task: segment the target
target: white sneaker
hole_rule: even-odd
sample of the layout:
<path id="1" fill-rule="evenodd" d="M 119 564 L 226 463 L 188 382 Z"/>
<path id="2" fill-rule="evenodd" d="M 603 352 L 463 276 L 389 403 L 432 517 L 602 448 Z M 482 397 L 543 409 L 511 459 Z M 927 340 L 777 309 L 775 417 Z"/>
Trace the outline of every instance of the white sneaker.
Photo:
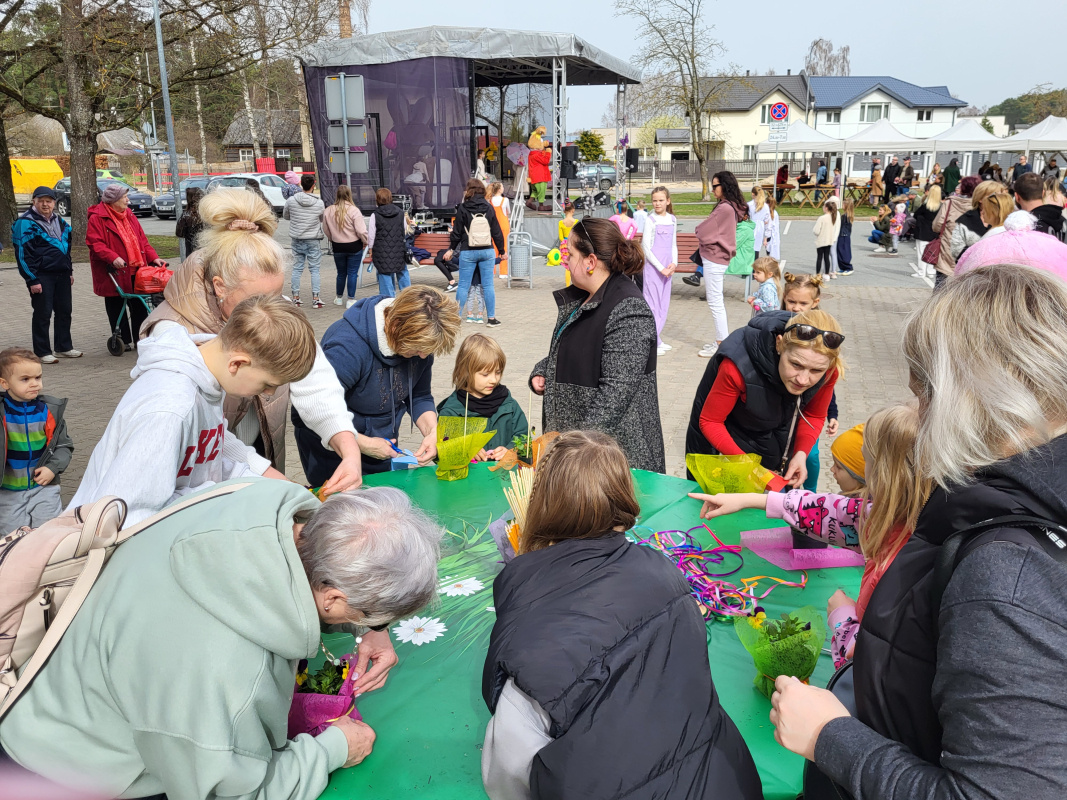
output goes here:
<path id="1" fill-rule="evenodd" d="M 879 246 L 872 251 L 875 253 L 883 253 L 887 252 L 885 247 Z"/>
<path id="2" fill-rule="evenodd" d="M 351 299 L 346 302 L 346 309 L 351 308 L 354 304 L 355 306 L 356 301 L 355 299 Z"/>
<path id="3" fill-rule="evenodd" d="M 82 352 L 75 349 L 72 349 L 68 351 L 56 351 L 55 355 L 66 358 L 80 358 L 83 354 Z"/>
<path id="4" fill-rule="evenodd" d="M 334 302 L 333 300 L 334 305 L 340 306 L 344 304 L 344 300 L 342 296 L 336 296 Z"/>
<path id="5" fill-rule="evenodd" d="M 669 351 L 673 349 L 672 346 L 664 342 L 659 345 L 659 347 L 665 351 Z"/>
<path id="6" fill-rule="evenodd" d="M 658 356 L 662 356 L 666 354 L 667 350 L 662 346 L 658 346 L 657 349 L 657 354 Z"/>
<path id="7" fill-rule="evenodd" d="M 698 356 L 702 358 L 712 358 L 716 353 L 719 345 L 712 343 L 708 343 L 704 345 L 703 349 L 698 352 Z"/>
<path id="8" fill-rule="evenodd" d="M 58 362 L 58 359 L 52 354 L 48 354 L 40 358 L 42 364 L 54 364 Z"/>

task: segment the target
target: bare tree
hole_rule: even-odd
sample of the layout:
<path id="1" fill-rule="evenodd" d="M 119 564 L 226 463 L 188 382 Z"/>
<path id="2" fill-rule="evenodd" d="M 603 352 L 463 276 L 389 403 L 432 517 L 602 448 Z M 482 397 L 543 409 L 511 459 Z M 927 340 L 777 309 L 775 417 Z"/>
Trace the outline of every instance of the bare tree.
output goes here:
<path id="1" fill-rule="evenodd" d="M 197 126 L 200 142 L 202 170 L 204 175 L 208 175 L 208 169 L 207 140 L 204 126 L 203 111 L 199 82 L 193 83 Z M 196 66 L 196 52 L 192 37 L 190 37 L 187 43 L 190 60 L 195 74 Z"/>
<path id="2" fill-rule="evenodd" d="M 626 105 L 625 114 L 627 127 L 641 127 L 651 118 L 657 115 L 675 112 L 679 109 L 667 109 L 663 108 L 664 98 L 651 91 L 646 84 L 627 85 L 626 94 Z M 601 119 L 602 126 L 612 128 L 616 127 L 616 98 L 613 96 L 606 106 Z"/>
<path id="3" fill-rule="evenodd" d="M 712 128 L 711 121 L 716 114 L 728 82 L 723 80 L 708 80 L 716 74 L 714 63 L 726 52 L 722 42 L 712 37 L 712 27 L 704 23 L 703 0 L 616 0 L 615 7 L 619 13 L 632 17 L 638 21 L 637 35 L 639 48 L 632 61 L 653 73 L 642 82 L 652 91 L 660 93 L 661 104 L 666 107 L 676 107 L 684 113 L 690 129 L 691 141 L 698 161 L 701 178 L 703 200 L 710 201 L 710 189 L 707 165 Z"/>
<path id="4" fill-rule="evenodd" d="M 812 42 L 805 60 L 805 73 L 810 76 L 847 76 L 851 75 L 849 55 L 851 49 L 847 46 L 843 46 L 835 52 L 831 40 L 820 38 Z"/>

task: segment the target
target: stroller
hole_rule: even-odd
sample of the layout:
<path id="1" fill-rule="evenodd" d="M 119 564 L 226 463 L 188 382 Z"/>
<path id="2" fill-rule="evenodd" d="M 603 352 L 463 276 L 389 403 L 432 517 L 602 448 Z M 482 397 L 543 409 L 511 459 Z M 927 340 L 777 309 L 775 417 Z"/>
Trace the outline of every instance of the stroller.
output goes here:
<path id="1" fill-rule="evenodd" d="M 158 293 L 128 293 L 123 291 L 116 280 L 114 274 L 108 274 L 119 295 L 123 300 L 123 307 L 116 320 L 112 334 L 108 339 L 106 344 L 108 352 L 114 356 L 122 356 L 125 351 L 125 345 L 121 336 L 121 324 L 124 317 L 129 317 L 128 302 L 133 301 L 142 303 L 146 310 L 146 314 L 151 314 L 154 309 L 164 302 L 164 296 L 161 287 Z M 137 331 L 132 331 L 133 337 L 136 342 Z M 136 285 L 136 272 L 133 283 Z"/>

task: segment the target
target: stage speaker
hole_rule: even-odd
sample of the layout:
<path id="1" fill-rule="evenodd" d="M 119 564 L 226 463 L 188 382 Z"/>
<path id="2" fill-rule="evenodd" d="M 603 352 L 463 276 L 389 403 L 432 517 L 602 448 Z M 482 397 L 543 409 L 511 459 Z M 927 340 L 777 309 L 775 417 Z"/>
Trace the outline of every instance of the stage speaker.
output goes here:
<path id="1" fill-rule="evenodd" d="M 561 148 L 561 157 L 563 162 L 574 162 L 579 160 L 579 153 L 578 146 L 565 146 Z"/>
<path id="2" fill-rule="evenodd" d="M 577 163 L 574 161 L 563 160 L 560 166 L 560 175 L 561 179 L 574 180 L 578 179 L 577 168 Z"/>
<path id="3" fill-rule="evenodd" d="M 626 171 L 631 173 L 638 171 L 639 161 L 639 148 L 627 148 L 625 152 L 625 157 Z"/>

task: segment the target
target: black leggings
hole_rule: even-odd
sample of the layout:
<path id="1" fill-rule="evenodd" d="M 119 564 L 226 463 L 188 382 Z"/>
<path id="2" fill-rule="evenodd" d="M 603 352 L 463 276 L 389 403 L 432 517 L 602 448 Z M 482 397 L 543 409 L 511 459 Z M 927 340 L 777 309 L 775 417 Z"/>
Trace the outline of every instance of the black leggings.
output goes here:
<path id="1" fill-rule="evenodd" d="M 825 263 L 825 271 L 828 276 L 830 274 L 832 263 L 830 252 L 832 246 L 824 246 L 822 247 L 817 247 L 817 260 L 815 274 L 819 274 L 822 265 Z"/>
<path id="2" fill-rule="evenodd" d="M 121 337 L 125 344 L 131 344 L 138 338 L 137 334 L 141 325 L 148 316 L 148 312 L 140 299 L 131 299 L 126 302 L 129 313 L 122 316 L 121 331 Z M 104 298 L 110 328 L 110 332 L 115 330 L 117 318 L 122 311 L 124 300 L 116 296 Z M 133 329 L 132 335 L 130 327 L 132 317 Z"/>

